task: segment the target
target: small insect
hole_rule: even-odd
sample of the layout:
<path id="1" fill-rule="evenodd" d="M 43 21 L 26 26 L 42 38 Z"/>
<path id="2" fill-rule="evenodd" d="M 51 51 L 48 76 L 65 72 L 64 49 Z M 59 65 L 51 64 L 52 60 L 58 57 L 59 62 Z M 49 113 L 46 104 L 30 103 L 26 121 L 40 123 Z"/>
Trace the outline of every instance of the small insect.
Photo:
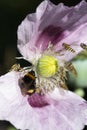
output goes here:
<path id="1" fill-rule="evenodd" d="M 87 45 L 83 43 L 80 44 L 80 45 L 82 49 L 87 50 Z"/>
<path id="2" fill-rule="evenodd" d="M 71 62 L 67 62 L 66 64 L 66 68 L 73 74 L 76 76 L 77 76 L 77 72 L 74 66 Z"/>
<path id="3" fill-rule="evenodd" d="M 33 70 L 31 70 L 31 71 L 25 74 L 24 77 L 20 78 L 19 80 L 19 84 L 21 91 L 22 95 L 25 95 L 23 96 L 27 95 L 31 95 L 35 93 L 35 92 L 38 93 L 39 93 L 39 88 L 36 88 L 35 78 L 36 80 L 35 74 Z"/>
<path id="4" fill-rule="evenodd" d="M 72 48 L 71 47 L 69 44 L 64 43 L 61 45 L 65 48 L 64 49 L 69 51 L 73 53 L 75 53 L 75 50 Z"/>
<path id="5" fill-rule="evenodd" d="M 12 66 L 10 70 L 11 71 L 17 71 L 21 70 L 20 64 L 16 64 L 12 65 Z"/>

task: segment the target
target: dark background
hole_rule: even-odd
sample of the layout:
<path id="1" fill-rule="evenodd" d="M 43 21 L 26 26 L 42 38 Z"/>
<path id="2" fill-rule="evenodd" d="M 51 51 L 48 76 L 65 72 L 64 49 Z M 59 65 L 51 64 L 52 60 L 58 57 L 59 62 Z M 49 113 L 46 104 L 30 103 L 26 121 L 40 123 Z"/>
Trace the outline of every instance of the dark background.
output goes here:
<path id="1" fill-rule="evenodd" d="M 15 57 L 20 55 L 18 54 L 20 53 L 18 53 L 16 45 L 17 45 L 17 28 L 18 26 L 25 17 L 26 15 L 30 13 L 35 12 L 36 7 L 40 4 L 42 0 L 0 0 L 0 75 L 4 74 L 4 73 L 8 72 L 8 71 L 12 65 L 16 62 Z M 71 6 L 75 5 L 81 1 L 82 0 L 50 0 L 54 3 L 57 4 L 61 2 L 62 2 L 66 5 Z M 10 124 L 7 122 L 5 122 L 1 121 L 0 124 L 0 130 L 13 130 L 13 128 L 10 128 Z M 87 128 L 84 129 L 87 130 Z"/>

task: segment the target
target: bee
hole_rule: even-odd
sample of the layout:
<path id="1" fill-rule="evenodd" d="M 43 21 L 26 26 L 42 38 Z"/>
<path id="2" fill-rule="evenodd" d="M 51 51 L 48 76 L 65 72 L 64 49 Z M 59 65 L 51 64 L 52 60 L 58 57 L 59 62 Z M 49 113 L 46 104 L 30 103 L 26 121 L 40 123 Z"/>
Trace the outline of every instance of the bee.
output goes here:
<path id="1" fill-rule="evenodd" d="M 82 49 L 87 50 L 87 45 L 83 43 L 80 44 L 80 45 Z"/>
<path id="2" fill-rule="evenodd" d="M 39 88 L 36 88 L 35 78 L 36 80 L 35 74 L 33 70 L 31 70 L 31 71 L 26 73 L 23 77 L 19 79 L 18 83 L 20 87 L 22 95 L 27 96 L 25 95 L 30 95 L 30 96 L 36 92 L 37 93 L 39 93 Z"/>
<path id="3" fill-rule="evenodd" d="M 10 70 L 11 71 L 20 71 L 21 69 L 20 64 L 16 64 L 12 65 L 12 66 Z"/>
<path id="4" fill-rule="evenodd" d="M 69 44 L 64 43 L 61 45 L 65 48 L 64 49 L 69 51 L 73 53 L 75 53 L 75 50 L 72 48 L 71 47 Z"/>
<path id="5" fill-rule="evenodd" d="M 77 76 L 77 74 L 76 70 L 74 66 L 71 62 L 67 62 L 65 66 L 66 66 L 66 67 L 70 72 L 76 76 Z"/>

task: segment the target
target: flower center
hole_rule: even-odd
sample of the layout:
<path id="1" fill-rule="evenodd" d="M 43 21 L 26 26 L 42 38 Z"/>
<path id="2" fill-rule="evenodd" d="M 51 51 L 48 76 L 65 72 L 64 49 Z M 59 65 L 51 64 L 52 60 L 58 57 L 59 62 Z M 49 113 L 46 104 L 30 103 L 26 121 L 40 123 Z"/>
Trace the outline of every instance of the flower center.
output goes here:
<path id="1" fill-rule="evenodd" d="M 58 67 L 58 61 L 56 60 L 57 59 L 52 56 L 46 56 L 48 55 L 41 57 L 38 61 L 36 69 L 38 74 L 43 77 L 53 77 L 51 76 L 55 75 L 56 71 L 57 73 Z"/>

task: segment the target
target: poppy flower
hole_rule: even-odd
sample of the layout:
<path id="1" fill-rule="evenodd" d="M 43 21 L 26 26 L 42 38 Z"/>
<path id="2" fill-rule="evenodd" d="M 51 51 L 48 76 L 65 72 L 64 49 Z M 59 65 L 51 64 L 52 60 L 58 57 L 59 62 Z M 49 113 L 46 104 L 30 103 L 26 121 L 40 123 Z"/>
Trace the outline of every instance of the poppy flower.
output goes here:
<path id="1" fill-rule="evenodd" d="M 15 69 L 13 65 L 12 71 L 0 77 L 0 120 L 7 120 L 11 122 L 17 129 L 26 130 L 26 129 L 31 130 L 62 130 L 82 130 L 87 123 L 87 102 L 83 99 L 75 94 L 67 90 L 66 79 L 67 81 L 67 72 L 70 71 L 76 75 L 76 72 L 73 65 L 69 61 L 80 52 L 84 47 L 84 45 L 86 49 L 87 39 L 87 35 L 86 37 L 87 31 L 87 2 L 83 1 L 74 7 L 67 7 L 61 3 L 57 5 L 52 4 L 49 0 L 45 0 L 38 6 L 35 13 L 29 15 L 23 20 L 21 24 L 18 28 L 18 48 L 23 57 L 21 58 L 25 59 L 33 65 L 21 69 L 18 65 Z M 27 90 L 27 86 L 29 87 Z"/>

